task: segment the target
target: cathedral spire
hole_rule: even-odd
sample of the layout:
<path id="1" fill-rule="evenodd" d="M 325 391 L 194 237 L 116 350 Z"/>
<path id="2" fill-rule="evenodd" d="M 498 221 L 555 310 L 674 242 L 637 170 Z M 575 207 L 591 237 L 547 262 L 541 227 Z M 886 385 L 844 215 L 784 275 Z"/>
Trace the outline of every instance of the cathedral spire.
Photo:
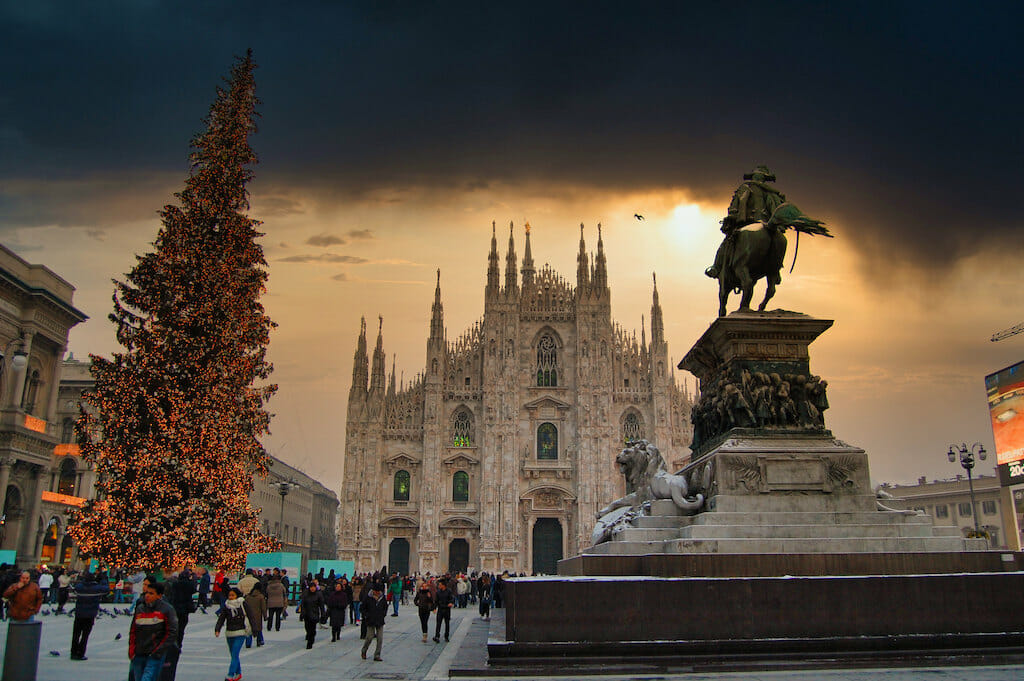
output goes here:
<path id="1" fill-rule="evenodd" d="M 531 252 L 530 235 L 530 226 L 528 221 L 525 225 L 525 245 L 524 256 L 521 270 L 522 276 L 522 283 L 524 290 L 529 286 L 532 286 L 535 270 Z"/>
<path id="2" fill-rule="evenodd" d="M 584 226 L 581 222 L 580 227 L 580 233 L 579 250 L 577 258 L 578 265 L 577 270 L 577 294 L 581 293 L 589 286 L 589 260 L 586 251 L 583 232 Z"/>
<path id="3" fill-rule="evenodd" d="M 357 348 L 354 355 L 352 384 L 350 390 L 350 400 L 361 398 L 365 398 L 367 392 L 368 376 L 368 364 L 366 330 L 366 319 L 362 316 L 360 333 L 357 343 Z"/>
<path id="4" fill-rule="evenodd" d="M 600 292 L 608 287 L 607 279 L 606 258 L 604 252 L 601 228 L 601 224 L 598 222 L 598 241 L 596 259 L 595 274 L 593 284 L 596 289 Z"/>
<path id="5" fill-rule="evenodd" d="M 440 268 L 437 271 L 437 281 L 435 291 L 435 296 L 432 308 L 432 313 L 430 329 L 430 334 L 427 347 L 440 349 L 444 347 L 443 307 L 441 301 L 440 278 Z"/>
<path id="6" fill-rule="evenodd" d="M 641 316 L 641 347 L 642 351 L 647 351 L 646 332 L 645 318 L 643 314 Z"/>
<path id="7" fill-rule="evenodd" d="M 657 291 L 656 273 L 652 273 L 653 281 L 653 299 L 651 311 L 652 339 L 652 347 L 664 342 L 664 327 L 662 311 L 660 304 L 658 290 Z"/>
<path id="8" fill-rule="evenodd" d="M 388 393 L 388 397 L 393 398 L 396 394 L 396 371 L 397 357 L 396 353 L 393 357 L 393 362 L 389 380 Z"/>
<path id="9" fill-rule="evenodd" d="M 510 221 L 510 228 L 509 243 L 506 258 L 505 281 L 505 292 L 506 296 L 513 296 L 516 292 L 518 288 L 517 261 L 514 242 L 513 229 L 513 223 Z"/>
<path id="10" fill-rule="evenodd" d="M 382 329 L 383 319 L 382 314 L 379 318 L 379 328 L 375 351 L 373 355 L 369 394 L 372 395 L 384 393 L 385 373 L 385 366 L 386 360 L 383 349 Z"/>
<path id="11" fill-rule="evenodd" d="M 489 299 L 497 295 L 499 288 L 499 274 L 498 255 L 496 235 L 496 223 L 492 221 L 492 232 L 491 247 L 488 259 L 487 282 L 485 293 L 485 297 Z"/>

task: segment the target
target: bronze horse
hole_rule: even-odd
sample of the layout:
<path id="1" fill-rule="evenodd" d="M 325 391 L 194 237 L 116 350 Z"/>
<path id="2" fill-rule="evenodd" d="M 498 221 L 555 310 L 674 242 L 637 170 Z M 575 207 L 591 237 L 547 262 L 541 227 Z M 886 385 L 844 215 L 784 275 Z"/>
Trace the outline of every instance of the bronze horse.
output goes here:
<path id="1" fill-rule="evenodd" d="M 805 216 L 794 204 L 786 202 L 779 206 L 773 214 L 769 222 L 737 230 L 725 240 L 733 240 L 725 260 L 725 265 L 716 277 L 719 283 L 719 316 L 725 316 L 727 300 L 731 291 L 741 293 L 740 310 L 750 310 L 754 284 L 764 277 L 767 286 L 765 296 L 757 309 L 764 312 L 767 302 L 774 296 L 776 287 L 781 281 L 781 271 L 788 242 L 783 232 L 790 226 L 799 233 L 832 237 L 822 222 Z"/>

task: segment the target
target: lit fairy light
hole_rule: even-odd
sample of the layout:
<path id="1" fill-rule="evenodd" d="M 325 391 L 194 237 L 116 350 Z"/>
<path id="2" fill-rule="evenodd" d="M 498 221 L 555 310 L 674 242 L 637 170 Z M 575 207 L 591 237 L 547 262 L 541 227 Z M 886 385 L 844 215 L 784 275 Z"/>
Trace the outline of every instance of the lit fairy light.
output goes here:
<path id="1" fill-rule="evenodd" d="M 269 432 L 269 416 L 263 404 L 277 390 L 275 385 L 255 385 L 273 371 L 265 356 L 273 325 L 259 302 L 267 281 L 266 262 L 258 242 L 260 222 L 247 217 L 249 183 L 257 159 L 247 140 L 255 129 L 256 107 L 252 57 L 239 59 L 210 109 L 206 130 L 192 140 L 191 173 L 177 197 L 181 205 L 167 205 L 160 213 L 163 223 L 151 252 L 141 256 L 123 281 L 115 281 L 113 321 L 123 350 L 109 359 L 93 356 L 94 390 L 84 397 L 95 413 L 83 411 L 76 424 L 82 455 L 97 466 L 97 500 L 87 501 L 69 528 L 83 555 L 117 566 L 149 569 L 196 564 L 241 566 L 247 553 L 274 550 L 276 541 L 259 533 L 258 512 L 249 503 L 253 474 L 267 475 L 267 458 L 258 436 Z"/>

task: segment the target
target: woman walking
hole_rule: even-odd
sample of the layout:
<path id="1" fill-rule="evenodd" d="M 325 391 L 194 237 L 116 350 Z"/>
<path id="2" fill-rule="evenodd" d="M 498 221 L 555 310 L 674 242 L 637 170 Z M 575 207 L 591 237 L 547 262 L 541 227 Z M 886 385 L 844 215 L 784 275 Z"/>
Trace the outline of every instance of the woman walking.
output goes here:
<path id="1" fill-rule="evenodd" d="M 251 624 L 252 634 L 246 637 L 246 648 L 252 648 L 253 637 L 255 638 L 257 647 L 264 646 L 263 625 L 263 621 L 267 616 L 268 610 L 266 598 L 263 593 L 263 584 L 256 581 L 249 593 L 244 596 L 244 601 L 249 610 L 251 617 Z"/>
<path id="2" fill-rule="evenodd" d="M 421 624 L 422 636 L 422 641 L 426 644 L 428 635 L 428 624 L 431 612 L 434 610 L 435 602 L 427 582 L 423 581 L 417 591 L 413 602 L 418 608 L 418 612 Z"/>
<path id="3" fill-rule="evenodd" d="M 251 616 L 240 591 L 236 586 L 227 590 L 224 605 L 219 615 L 215 627 L 215 636 L 219 638 L 222 627 L 227 629 L 225 635 L 231 658 L 226 681 L 240 681 L 242 677 L 239 654 L 246 637 L 251 635 Z"/>
<path id="4" fill-rule="evenodd" d="M 325 603 L 322 595 L 315 580 L 310 580 L 307 588 L 301 596 L 299 607 L 299 615 L 304 624 L 306 632 L 306 648 L 311 649 L 315 640 L 317 627 L 324 615 Z"/>
<path id="5" fill-rule="evenodd" d="M 286 595 L 286 589 L 279 574 L 275 572 L 271 579 L 267 584 L 267 606 L 268 610 L 267 621 L 267 632 L 272 630 L 279 631 L 281 626 L 282 613 L 287 606 Z"/>
<path id="6" fill-rule="evenodd" d="M 345 619 L 348 606 L 348 599 L 342 582 L 338 581 L 334 583 L 333 590 L 329 592 L 326 603 L 332 634 L 331 643 L 340 640 L 340 632 L 345 623 Z"/>
<path id="7" fill-rule="evenodd" d="M 491 603 L 491 586 L 490 577 L 487 573 L 483 573 L 480 577 L 477 584 L 477 589 L 479 601 L 479 610 L 480 614 L 483 619 L 489 620 L 489 616 Z"/>

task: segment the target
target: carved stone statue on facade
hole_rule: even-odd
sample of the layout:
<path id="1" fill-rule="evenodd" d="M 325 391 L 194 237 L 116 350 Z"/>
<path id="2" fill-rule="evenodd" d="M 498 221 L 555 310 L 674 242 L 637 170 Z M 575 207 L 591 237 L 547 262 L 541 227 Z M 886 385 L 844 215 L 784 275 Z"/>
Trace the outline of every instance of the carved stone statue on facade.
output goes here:
<path id="1" fill-rule="evenodd" d="M 774 296 L 775 288 L 781 281 L 781 271 L 788 242 L 783 233 L 790 227 L 799 233 L 832 237 L 822 222 L 806 216 L 770 183 L 777 179 L 766 166 L 759 166 L 744 177 L 744 182 L 735 192 L 726 216 L 722 221 L 722 231 L 726 235 L 716 254 L 715 264 L 705 271 L 706 275 L 719 281 L 719 316 L 725 316 L 727 299 L 731 292 L 741 292 L 740 310 L 749 310 L 755 283 L 764 277 L 767 285 L 765 296 L 757 309 L 763 311 L 768 301 Z"/>
<path id="2" fill-rule="evenodd" d="M 704 505 L 704 494 L 690 495 L 686 478 L 668 473 L 664 459 L 657 447 L 643 439 L 631 441 L 616 457 L 616 463 L 625 477 L 627 494 L 609 504 L 596 513 L 598 520 L 592 536 L 593 543 L 597 544 L 606 541 L 623 528 L 634 518 L 644 514 L 644 505 L 655 499 L 672 499 L 677 506 L 685 511 L 696 512 Z"/>

